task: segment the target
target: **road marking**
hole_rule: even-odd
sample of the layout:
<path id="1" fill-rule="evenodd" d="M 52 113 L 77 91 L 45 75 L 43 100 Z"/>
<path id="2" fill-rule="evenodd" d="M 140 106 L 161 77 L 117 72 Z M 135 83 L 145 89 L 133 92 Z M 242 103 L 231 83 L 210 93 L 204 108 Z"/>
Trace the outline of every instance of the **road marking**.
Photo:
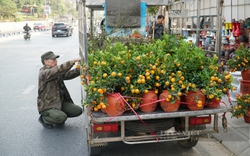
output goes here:
<path id="1" fill-rule="evenodd" d="M 35 85 L 31 85 L 23 91 L 22 94 L 28 94 L 37 86 Z"/>

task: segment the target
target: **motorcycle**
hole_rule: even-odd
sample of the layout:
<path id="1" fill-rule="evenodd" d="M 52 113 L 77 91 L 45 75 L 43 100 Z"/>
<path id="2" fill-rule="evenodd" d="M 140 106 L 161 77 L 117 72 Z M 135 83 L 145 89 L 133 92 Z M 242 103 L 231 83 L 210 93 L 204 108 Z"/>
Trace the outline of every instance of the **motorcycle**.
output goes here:
<path id="1" fill-rule="evenodd" d="M 24 38 L 25 40 L 29 39 L 30 40 L 31 35 L 29 31 L 25 31 L 24 34 Z"/>

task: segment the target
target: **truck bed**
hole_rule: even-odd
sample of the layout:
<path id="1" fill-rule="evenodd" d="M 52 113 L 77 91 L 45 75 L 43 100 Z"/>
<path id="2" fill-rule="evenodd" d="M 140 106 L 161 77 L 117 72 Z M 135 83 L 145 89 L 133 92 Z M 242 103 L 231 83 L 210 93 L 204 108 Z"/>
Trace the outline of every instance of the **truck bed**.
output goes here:
<path id="1" fill-rule="evenodd" d="M 208 115 L 221 113 L 228 112 L 232 111 L 232 108 L 224 106 L 220 106 L 216 108 L 209 108 L 205 107 L 201 110 L 190 111 L 188 108 L 184 108 L 180 107 L 178 111 L 174 112 L 164 112 L 162 109 L 158 108 L 153 112 L 151 113 L 145 113 L 138 110 L 136 112 L 142 120 L 152 119 L 169 118 L 181 117 L 192 116 Z M 92 118 L 95 123 L 110 122 L 124 121 L 128 121 L 139 120 L 137 116 L 131 111 L 124 112 L 122 115 L 114 117 L 111 117 L 104 113 L 99 111 L 100 112 L 93 112 L 92 117 L 94 118 Z"/>

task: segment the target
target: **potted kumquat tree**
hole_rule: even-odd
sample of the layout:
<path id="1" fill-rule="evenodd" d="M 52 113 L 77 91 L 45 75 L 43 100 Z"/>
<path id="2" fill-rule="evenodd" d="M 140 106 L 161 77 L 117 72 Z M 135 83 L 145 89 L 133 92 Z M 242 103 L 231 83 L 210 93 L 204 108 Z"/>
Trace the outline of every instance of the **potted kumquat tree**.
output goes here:
<path id="1" fill-rule="evenodd" d="M 163 110 L 167 112 L 178 110 L 181 102 L 188 103 L 192 106 L 191 110 L 204 108 L 206 96 L 207 101 L 214 99 L 220 100 L 222 96 L 232 89 L 231 82 L 231 77 L 229 73 L 219 73 L 218 69 L 217 56 L 210 58 L 206 57 L 204 53 L 201 49 L 190 44 L 181 39 L 177 41 L 175 36 L 165 34 L 162 40 L 153 40 L 150 42 L 137 44 L 131 43 L 123 43 L 119 42 L 113 43 L 110 41 L 105 42 L 106 46 L 100 49 L 89 49 L 88 63 L 89 65 L 88 69 L 83 67 L 82 74 L 90 76 L 88 82 L 83 82 L 87 95 L 82 105 L 88 105 L 92 107 L 94 111 L 103 110 L 109 110 L 111 105 L 108 97 L 111 95 L 117 102 L 116 103 L 121 111 L 119 115 L 124 112 L 131 109 L 141 109 L 147 105 L 153 104 L 157 106 L 158 97 L 160 97 L 160 103 L 179 104 L 172 110 Z M 195 95 L 191 97 L 190 93 L 199 93 L 199 96 Z M 186 96 L 186 101 L 181 101 L 183 95 Z M 146 99 L 145 95 L 150 93 L 151 97 Z M 168 91 L 165 95 L 161 93 Z M 111 116 L 115 116 L 113 113 Z M 151 112 L 147 110 L 146 112 Z"/>

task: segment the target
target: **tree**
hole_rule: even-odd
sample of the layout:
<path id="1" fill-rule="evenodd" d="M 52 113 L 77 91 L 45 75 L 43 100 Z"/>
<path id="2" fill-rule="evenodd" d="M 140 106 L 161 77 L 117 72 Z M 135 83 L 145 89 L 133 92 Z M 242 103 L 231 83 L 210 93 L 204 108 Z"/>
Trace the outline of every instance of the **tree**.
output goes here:
<path id="1" fill-rule="evenodd" d="M 52 11 L 50 16 L 53 17 L 60 17 L 58 16 L 62 15 L 70 14 L 74 16 L 76 15 L 76 10 L 73 5 L 72 3 L 66 2 L 65 1 L 65 0 L 48 0 L 46 1 L 50 2 L 51 9 Z"/>
<path id="2" fill-rule="evenodd" d="M 12 0 L 16 5 L 17 6 L 17 10 L 20 11 L 21 11 L 22 7 L 24 3 L 24 0 Z"/>
<path id="3" fill-rule="evenodd" d="M 44 10 L 45 0 L 0 0 L 0 16 L 4 16 L 5 17 L 10 16 L 17 11 L 21 11 L 24 5 L 34 5 L 34 4 L 38 7 L 35 9 L 35 13 L 38 13 L 39 18 L 40 17 L 44 14 Z M 77 15 L 76 10 L 73 4 L 68 2 L 64 0 L 46 0 L 46 5 L 49 5 L 51 10 L 51 14 L 48 16 L 53 17 L 58 17 L 61 15 L 69 14 L 75 16 Z"/>
<path id="4" fill-rule="evenodd" d="M 159 9 L 159 7 L 148 7 L 148 14 L 153 15 L 155 15 Z"/>
<path id="5" fill-rule="evenodd" d="M 12 16 L 12 14 L 14 14 L 17 10 L 17 8 L 16 3 L 15 3 L 11 0 L 0 0 L 0 16 L 5 17 L 3 18 L 8 18 Z"/>
<path id="6" fill-rule="evenodd" d="M 66 5 L 67 6 L 69 6 L 65 9 L 67 9 L 66 12 L 66 14 L 69 14 L 75 16 L 73 17 L 77 17 L 78 14 L 75 7 L 72 3 L 67 2 Z"/>

